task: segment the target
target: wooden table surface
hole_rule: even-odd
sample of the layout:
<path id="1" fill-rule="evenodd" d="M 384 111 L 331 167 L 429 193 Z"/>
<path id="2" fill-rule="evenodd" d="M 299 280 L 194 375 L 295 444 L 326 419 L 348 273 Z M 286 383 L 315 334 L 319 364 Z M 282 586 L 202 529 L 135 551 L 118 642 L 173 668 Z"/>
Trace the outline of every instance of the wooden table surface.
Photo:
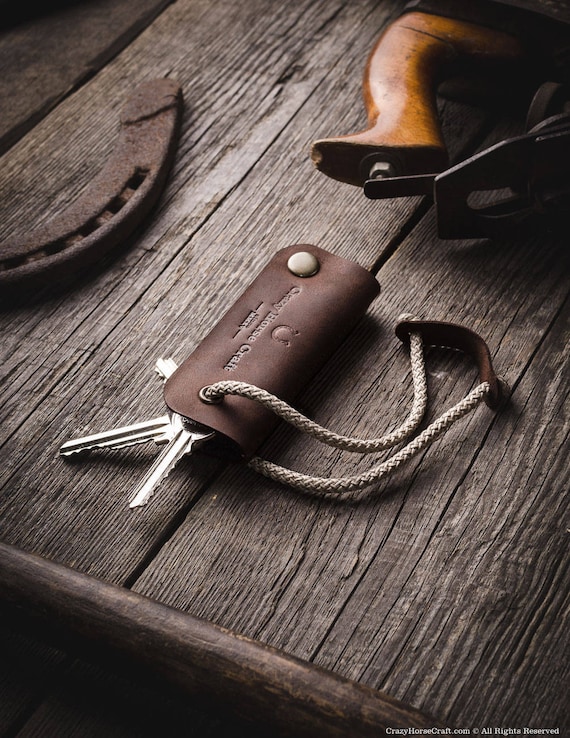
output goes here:
<path id="1" fill-rule="evenodd" d="M 568 491 L 568 238 L 555 232 L 494 240 L 438 241 L 433 205 L 423 197 L 371 202 L 357 189 L 316 172 L 308 158 L 311 140 L 364 127 L 360 80 L 366 57 L 382 28 L 399 13 L 401 2 L 298 0 L 289 3 L 189 0 L 136 3 L 125 0 L 72 5 L 8 28 L 0 37 L 3 154 L 0 175 L 1 238 L 8 241 L 58 213 L 84 189 L 106 160 L 115 142 L 119 109 L 134 87 L 146 79 L 169 76 L 181 83 L 186 107 L 175 166 L 158 208 L 129 242 L 65 290 L 16 300 L 1 311 L 2 336 L 0 540 L 172 605 L 390 694 L 456 728 L 557 728 L 568 731 L 568 609 L 570 592 Z M 246 467 L 197 455 L 180 463 L 145 508 L 129 510 L 128 495 L 157 452 L 152 445 L 67 462 L 58 457 L 58 446 L 72 437 L 162 414 L 162 388 L 152 369 L 160 355 L 183 361 L 277 250 L 294 243 L 312 243 L 368 266 L 378 261 L 382 292 L 358 327 L 300 397 L 299 406 L 320 423 L 353 435 L 378 436 L 399 424 L 412 398 L 408 357 L 393 331 L 401 313 L 462 323 L 481 333 L 513 394 L 497 414 L 484 406 L 358 502 L 326 501 L 267 481 Z M 218 710 L 215 714 L 79 661 L 5 625 L 0 660 L 0 736 L 237 736 L 242 728 Z M 522 128 L 520 112 L 440 99 L 445 137 L 455 161 Z M 330 450 L 281 425 L 262 447 L 260 455 L 296 469 L 331 477 L 366 469 L 372 461 Z M 478 381 L 472 361 L 454 352 L 431 350 L 428 355 L 430 406 L 426 423 L 464 395 Z"/>

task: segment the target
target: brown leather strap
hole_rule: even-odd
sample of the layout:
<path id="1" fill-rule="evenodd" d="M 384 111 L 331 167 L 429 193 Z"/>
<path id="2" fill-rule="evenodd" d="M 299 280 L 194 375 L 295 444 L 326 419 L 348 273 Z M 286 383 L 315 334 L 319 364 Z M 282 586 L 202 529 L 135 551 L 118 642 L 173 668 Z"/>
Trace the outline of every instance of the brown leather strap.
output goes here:
<path id="1" fill-rule="evenodd" d="M 425 321 L 407 317 L 398 322 L 395 331 L 397 337 L 405 343 L 409 343 L 409 333 L 419 330 L 426 345 L 439 346 L 459 350 L 473 357 L 478 365 L 479 377 L 481 382 L 488 382 L 491 389 L 485 400 L 486 404 L 492 409 L 496 409 L 507 396 L 507 388 L 504 380 L 498 377 L 494 370 L 489 349 L 486 343 L 479 334 L 466 327 L 454 323 L 439 321 Z"/>
<path id="2" fill-rule="evenodd" d="M 106 164 L 84 193 L 63 212 L 22 239 L 0 243 L 0 292 L 6 293 L 67 280 L 125 240 L 155 204 L 162 190 L 175 153 L 182 110 L 182 97 L 179 85 L 171 79 L 156 79 L 140 84 L 122 110 L 120 135 L 113 151 Z"/>

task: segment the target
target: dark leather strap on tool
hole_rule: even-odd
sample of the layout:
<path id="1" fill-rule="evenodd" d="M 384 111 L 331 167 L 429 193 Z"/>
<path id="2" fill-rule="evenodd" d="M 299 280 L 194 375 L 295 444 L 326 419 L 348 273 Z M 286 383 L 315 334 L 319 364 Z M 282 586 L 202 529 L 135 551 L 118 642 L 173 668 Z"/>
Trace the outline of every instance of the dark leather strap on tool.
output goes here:
<path id="1" fill-rule="evenodd" d="M 420 332 L 425 345 L 438 346 L 459 350 L 473 357 L 478 367 L 480 382 L 489 382 L 490 390 L 484 401 L 492 409 L 496 409 L 507 396 L 507 387 L 504 381 L 495 373 L 489 349 L 482 337 L 469 328 L 450 322 L 417 320 L 412 318 L 406 318 L 398 323 L 395 330 L 397 337 L 405 343 L 409 343 L 409 336 L 411 332 Z"/>
<path id="2" fill-rule="evenodd" d="M 434 190 L 437 209 L 438 233 L 441 238 L 471 238 L 494 237 L 534 227 L 555 226 L 566 219 L 570 200 L 570 179 L 568 175 L 568 163 L 570 156 L 570 85 L 547 82 L 538 89 L 529 110 L 527 118 L 527 133 L 501 141 L 435 177 Z"/>
<path id="3" fill-rule="evenodd" d="M 157 79 L 141 84 L 123 108 L 121 116 L 121 129 L 117 143 L 107 163 L 82 195 L 62 213 L 21 240 L 0 244 L 0 287 L 3 293 L 44 285 L 67 279 L 96 261 L 127 238 L 155 204 L 162 190 L 174 158 L 182 110 L 182 95 L 179 85 L 171 79 Z"/>

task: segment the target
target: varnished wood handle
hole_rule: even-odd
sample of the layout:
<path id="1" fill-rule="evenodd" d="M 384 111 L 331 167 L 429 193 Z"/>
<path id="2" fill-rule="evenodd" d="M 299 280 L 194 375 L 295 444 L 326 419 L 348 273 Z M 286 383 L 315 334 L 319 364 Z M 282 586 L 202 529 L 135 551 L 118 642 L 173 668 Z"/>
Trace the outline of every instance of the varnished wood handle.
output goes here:
<path id="1" fill-rule="evenodd" d="M 335 179 L 361 186 L 368 177 L 372 165 L 376 162 L 387 162 L 391 168 L 390 176 L 441 172 L 447 165 L 448 157 L 439 122 L 436 104 L 436 89 L 439 82 L 454 62 L 466 58 L 478 64 L 493 64 L 517 61 L 523 57 L 523 49 L 518 40 L 505 33 L 458 20 L 419 12 L 409 12 L 400 17 L 383 33 L 368 59 L 363 81 L 364 99 L 368 117 L 368 128 L 360 133 L 315 141 L 312 146 L 311 157 L 317 168 Z"/>
<path id="2" fill-rule="evenodd" d="M 377 738 L 385 734 L 385 727 L 429 728 L 441 724 L 411 707 L 366 686 L 349 680 L 280 651 L 129 591 L 7 545 L 0 542 L 0 601 L 12 611 L 17 610 L 17 624 L 25 616 L 34 618 L 37 625 L 47 627 L 50 638 L 75 636 L 80 645 L 95 644 L 97 660 L 118 657 L 140 667 L 220 712 L 227 711 L 267 729 L 267 734 L 313 738 Z"/>

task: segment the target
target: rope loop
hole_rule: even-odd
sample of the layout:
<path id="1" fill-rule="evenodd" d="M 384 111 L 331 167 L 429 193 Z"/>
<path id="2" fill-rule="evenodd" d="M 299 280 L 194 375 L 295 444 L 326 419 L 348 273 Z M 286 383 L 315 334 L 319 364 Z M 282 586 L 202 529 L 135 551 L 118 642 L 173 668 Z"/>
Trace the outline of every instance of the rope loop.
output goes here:
<path id="1" fill-rule="evenodd" d="M 383 451 L 409 439 L 419 427 L 427 408 L 427 381 L 422 338 L 420 332 L 410 332 L 410 357 L 414 395 L 411 409 L 406 419 L 397 429 L 381 437 L 370 439 L 362 439 L 339 434 L 316 423 L 276 396 L 254 385 L 233 381 L 220 381 L 202 388 L 200 396 L 205 402 L 220 403 L 226 395 L 236 395 L 260 403 L 300 431 L 327 445 L 346 451 L 365 454 Z M 300 490 L 313 492 L 325 497 L 355 497 L 355 493 L 370 486 L 392 472 L 432 443 L 455 423 L 475 409 L 491 391 L 490 382 L 481 382 L 462 400 L 429 425 L 415 438 L 385 461 L 358 475 L 335 478 L 316 477 L 294 471 L 254 456 L 248 464 L 251 468 L 267 477 Z"/>

